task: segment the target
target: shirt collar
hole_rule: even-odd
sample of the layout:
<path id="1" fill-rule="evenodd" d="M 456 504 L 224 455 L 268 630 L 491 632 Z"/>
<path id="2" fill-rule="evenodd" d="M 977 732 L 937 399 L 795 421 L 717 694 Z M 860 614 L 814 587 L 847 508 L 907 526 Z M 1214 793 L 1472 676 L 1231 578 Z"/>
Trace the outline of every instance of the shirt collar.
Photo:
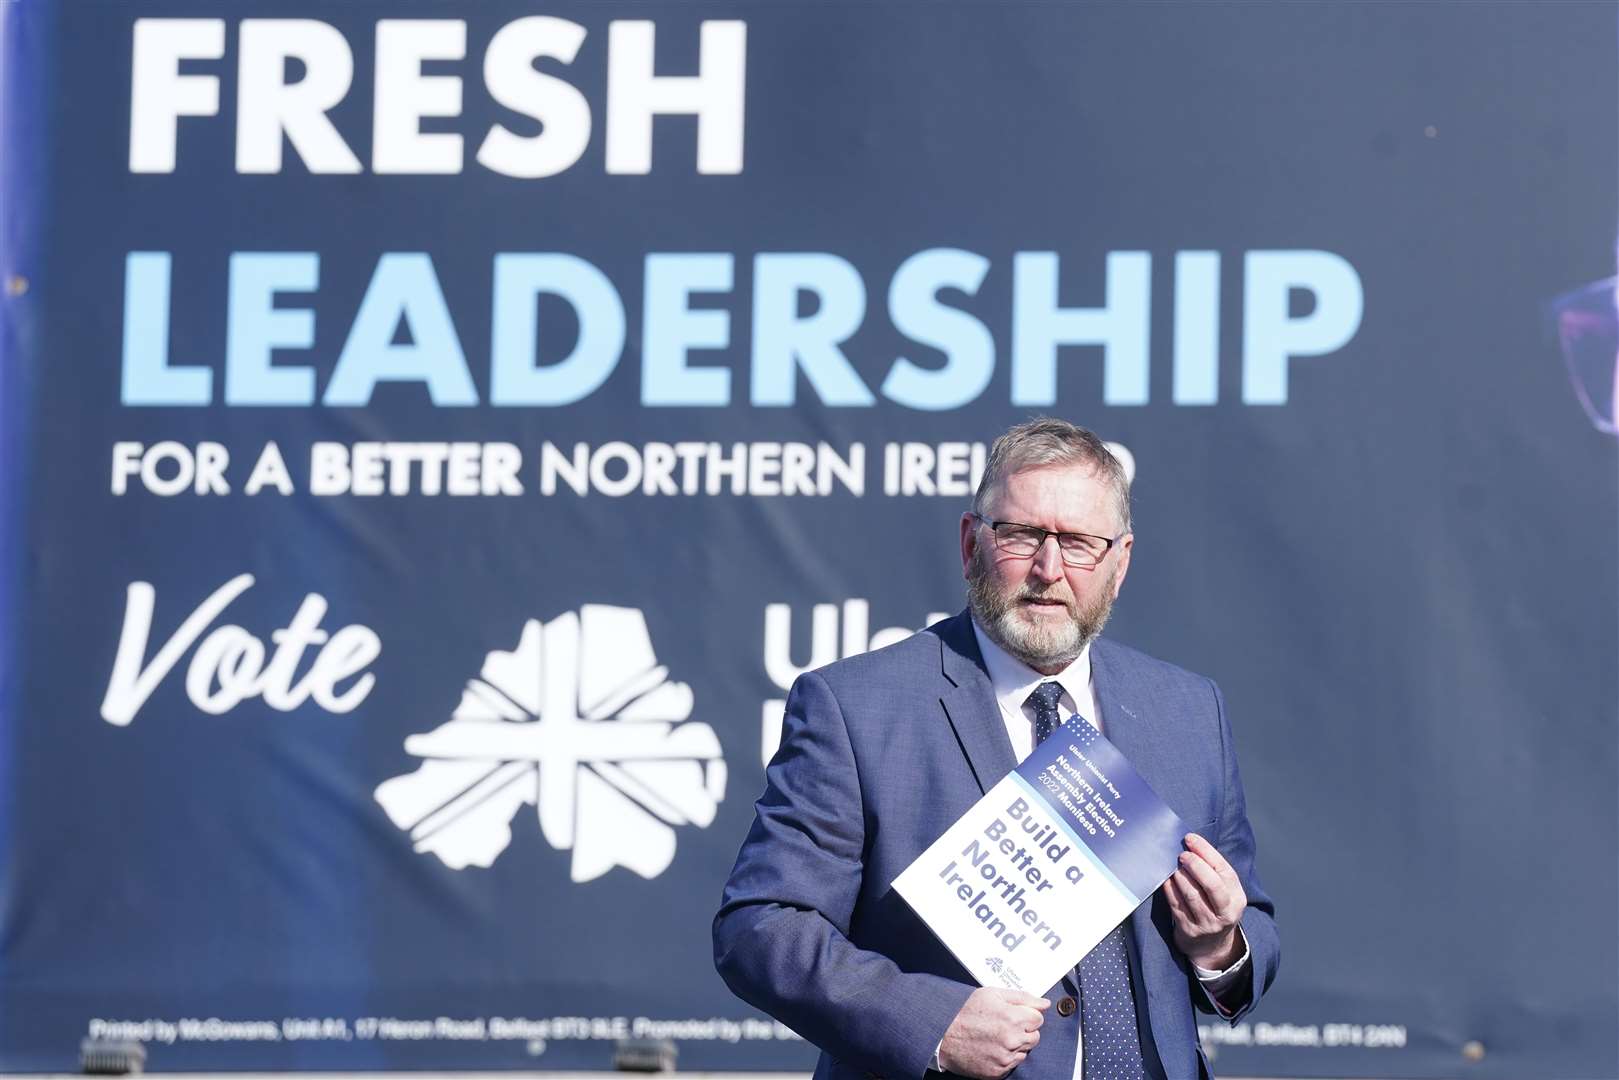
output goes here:
<path id="1" fill-rule="evenodd" d="M 1062 671 L 1053 676 L 1043 675 L 1012 656 L 986 635 L 974 620 L 973 629 L 996 699 L 1002 710 L 1012 716 L 1021 715 L 1027 698 L 1040 683 L 1055 679 L 1063 688 L 1065 701 L 1071 711 L 1084 715 L 1090 711 L 1091 662 L 1088 643 L 1077 658 Z"/>

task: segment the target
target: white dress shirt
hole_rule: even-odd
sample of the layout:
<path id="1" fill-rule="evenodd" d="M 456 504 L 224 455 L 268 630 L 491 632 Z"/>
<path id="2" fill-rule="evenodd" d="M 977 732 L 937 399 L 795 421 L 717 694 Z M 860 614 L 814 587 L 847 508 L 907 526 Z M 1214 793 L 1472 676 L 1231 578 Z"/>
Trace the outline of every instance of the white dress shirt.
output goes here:
<path id="1" fill-rule="evenodd" d="M 1015 759 L 1021 763 L 1034 749 L 1034 710 L 1026 704 L 1035 688 L 1045 681 L 1056 681 L 1064 688 L 1057 707 L 1063 722 L 1078 713 L 1105 734 L 1099 703 L 1096 699 L 1088 645 L 1072 663 L 1055 675 L 1042 675 L 1013 657 L 983 633 L 974 621 L 973 628 L 1011 744 Z M 1224 1013 L 1214 995 L 1235 980 L 1250 959 L 1245 936 L 1241 958 L 1224 971 L 1214 972 L 1192 965 L 1198 980 L 1214 1009 Z M 1082 1036 L 1076 1049 L 1073 1079 L 1082 1080 L 1083 1043 Z M 931 1067 L 939 1068 L 937 1048 Z"/>

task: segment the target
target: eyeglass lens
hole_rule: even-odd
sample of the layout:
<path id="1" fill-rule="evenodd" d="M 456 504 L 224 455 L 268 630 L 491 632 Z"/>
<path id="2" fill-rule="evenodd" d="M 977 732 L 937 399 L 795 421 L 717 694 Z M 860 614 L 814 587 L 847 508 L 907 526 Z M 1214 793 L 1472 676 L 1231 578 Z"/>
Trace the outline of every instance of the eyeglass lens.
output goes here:
<path id="1" fill-rule="evenodd" d="M 1004 523 L 993 527 L 999 545 L 1011 554 L 1023 556 L 1036 554 L 1048 536 L 1056 538 L 1064 563 L 1073 566 L 1088 566 L 1096 564 L 1109 548 L 1101 539 L 1073 533 L 1054 533 L 1028 526 Z"/>

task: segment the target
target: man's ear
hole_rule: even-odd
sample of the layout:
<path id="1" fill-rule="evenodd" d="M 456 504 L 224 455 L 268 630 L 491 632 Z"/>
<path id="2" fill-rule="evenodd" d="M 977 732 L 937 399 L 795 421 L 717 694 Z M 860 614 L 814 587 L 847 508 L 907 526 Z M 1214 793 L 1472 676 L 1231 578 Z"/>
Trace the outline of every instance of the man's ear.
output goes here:
<path id="1" fill-rule="evenodd" d="M 1119 561 L 1114 580 L 1113 599 L 1117 600 L 1129 568 L 1131 554 L 1133 547 L 1133 534 L 1126 534 L 1116 543 L 1119 550 L 1116 557 Z"/>
<path id="2" fill-rule="evenodd" d="M 976 529 L 978 520 L 971 511 L 963 513 L 960 524 L 960 543 L 963 573 L 964 580 L 967 576 L 972 556 L 977 546 L 978 539 Z"/>

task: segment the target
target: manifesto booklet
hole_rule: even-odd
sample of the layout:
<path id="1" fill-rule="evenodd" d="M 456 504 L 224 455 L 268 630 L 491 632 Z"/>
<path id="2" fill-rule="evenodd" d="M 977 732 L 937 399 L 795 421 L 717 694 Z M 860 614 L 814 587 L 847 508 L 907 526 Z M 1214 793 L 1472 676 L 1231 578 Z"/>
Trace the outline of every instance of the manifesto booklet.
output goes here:
<path id="1" fill-rule="evenodd" d="M 1083 720 L 1075 717 L 1056 730 L 897 877 L 893 886 L 980 984 L 1041 993 L 1052 986 L 1175 871 L 1187 827 L 1105 737 Z"/>

